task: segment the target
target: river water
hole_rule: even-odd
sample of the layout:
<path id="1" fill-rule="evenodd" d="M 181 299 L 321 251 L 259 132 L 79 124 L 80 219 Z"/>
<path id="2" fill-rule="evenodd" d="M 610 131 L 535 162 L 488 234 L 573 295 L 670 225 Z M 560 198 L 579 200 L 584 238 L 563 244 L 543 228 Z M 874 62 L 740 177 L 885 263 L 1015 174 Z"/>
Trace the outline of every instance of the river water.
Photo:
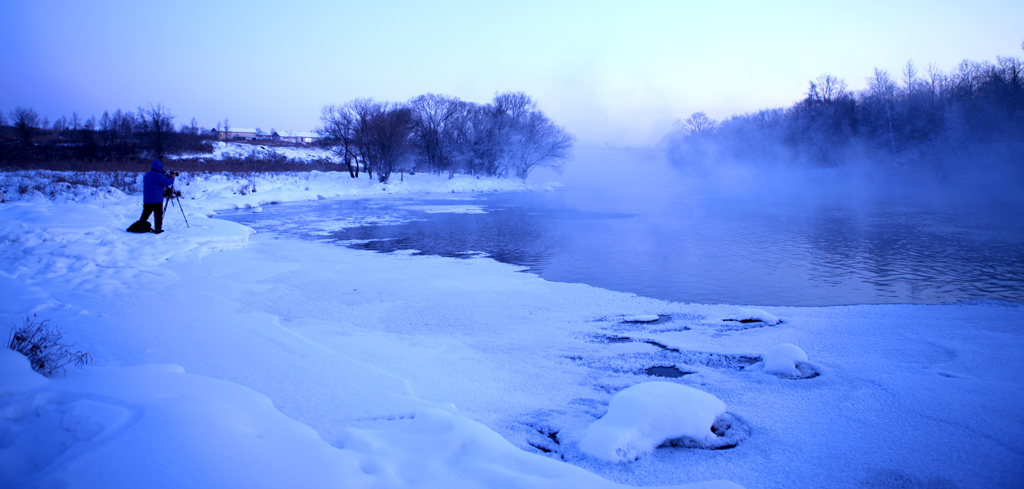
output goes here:
<path id="1" fill-rule="evenodd" d="M 423 254 L 462 257 L 485 255 L 499 261 L 519 265 L 547 280 L 584 283 L 608 289 L 681 302 L 811 306 L 826 305 L 904 303 L 924 304 L 983 300 L 1024 302 L 1024 222 L 1019 209 L 992 203 L 965 204 L 941 199 L 903 199 L 890 196 L 852 201 L 848 196 L 817 192 L 813 198 L 793 198 L 749 185 L 754 191 L 723 191 L 659 180 L 645 185 L 569 186 L 557 191 L 337 200 L 264 206 L 262 212 L 243 210 L 222 213 L 218 216 L 251 226 L 258 230 L 307 239 L 324 240 L 353 248 L 385 252 L 411 249 Z"/>

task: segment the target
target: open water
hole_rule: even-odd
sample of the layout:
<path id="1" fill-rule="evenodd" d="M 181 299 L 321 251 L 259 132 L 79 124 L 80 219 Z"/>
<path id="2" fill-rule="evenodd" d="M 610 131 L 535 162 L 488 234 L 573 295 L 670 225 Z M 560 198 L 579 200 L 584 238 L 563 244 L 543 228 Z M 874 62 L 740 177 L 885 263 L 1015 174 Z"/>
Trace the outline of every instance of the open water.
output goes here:
<path id="1" fill-rule="evenodd" d="M 853 203 L 846 197 L 788 198 L 784 196 L 707 192 L 665 184 L 652 184 L 648 193 L 641 187 L 615 193 L 580 187 L 544 192 L 337 200 L 264 206 L 262 212 L 243 210 L 221 213 L 220 217 L 249 225 L 260 231 L 308 239 L 325 240 L 353 248 L 385 252 L 411 249 L 423 254 L 462 257 L 485 255 L 499 261 L 518 265 L 548 280 L 580 283 L 657 298 L 683 302 L 810 306 L 825 305 L 904 303 L 924 304 L 982 300 L 1024 302 L 1024 221 L 1019 210 L 995 204 L 971 204 L 882 198 Z"/>

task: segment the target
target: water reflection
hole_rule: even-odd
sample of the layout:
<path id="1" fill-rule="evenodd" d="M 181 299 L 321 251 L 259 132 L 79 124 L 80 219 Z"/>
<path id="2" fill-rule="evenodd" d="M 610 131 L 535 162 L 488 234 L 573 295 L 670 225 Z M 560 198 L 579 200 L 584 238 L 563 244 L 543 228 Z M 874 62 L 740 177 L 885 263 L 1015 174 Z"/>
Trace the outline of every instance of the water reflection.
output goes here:
<path id="1" fill-rule="evenodd" d="M 571 191 L 482 195 L 467 199 L 370 199 L 267 206 L 262 214 L 240 211 L 221 215 L 263 230 L 311 239 L 329 240 L 355 248 L 377 251 L 416 250 L 423 254 L 450 256 L 484 253 L 497 260 L 524 266 L 548 280 L 581 283 L 675 301 L 775 305 L 823 305 L 877 303 L 936 303 L 975 299 L 1024 301 L 1024 229 L 1006 215 L 985 210 L 889 203 L 853 206 L 837 200 L 808 202 L 764 197 L 745 199 L 680 192 L 668 198 L 620 200 Z M 469 204 L 485 213 L 435 212 L 446 205 L 460 211 Z"/>

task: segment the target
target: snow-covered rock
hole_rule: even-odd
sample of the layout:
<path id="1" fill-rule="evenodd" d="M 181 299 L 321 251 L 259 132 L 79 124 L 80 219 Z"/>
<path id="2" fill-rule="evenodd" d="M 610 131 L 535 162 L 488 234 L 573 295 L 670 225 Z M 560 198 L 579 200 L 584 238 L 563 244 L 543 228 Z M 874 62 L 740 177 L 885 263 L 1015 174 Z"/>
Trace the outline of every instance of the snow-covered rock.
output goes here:
<path id="1" fill-rule="evenodd" d="M 800 363 L 807 362 L 808 358 L 807 354 L 799 347 L 792 344 L 785 343 L 774 346 L 763 354 L 764 371 L 768 373 L 793 377 L 798 377 L 802 375 L 796 366 Z"/>
<path id="2" fill-rule="evenodd" d="M 726 315 L 723 319 L 725 321 L 750 322 L 761 322 L 768 325 L 777 325 L 782 321 L 774 315 L 760 309 L 744 308 L 736 308 L 735 310 Z"/>
<path id="3" fill-rule="evenodd" d="M 656 322 L 661 318 L 657 315 L 634 315 L 632 316 L 626 316 L 622 318 L 622 322 L 635 323 L 641 323 Z"/>
<path id="4" fill-rule="evenodd" d="M 688 438 L 698 441 L 708 440 L 715 436 L 711 430 L 716 418 L 725 412 L 725 404 L 715 396 L 691 387 L 669 382 L 657 381 L 638 384 L 620 391 L 610 401 L 607 414 L 589 426 L 580 440 L 579 448 L 588 455 L 611 462 L 626 462 L 635 460 L 644 454 L 650 452 L 666 441 L 681 438 Z"/>

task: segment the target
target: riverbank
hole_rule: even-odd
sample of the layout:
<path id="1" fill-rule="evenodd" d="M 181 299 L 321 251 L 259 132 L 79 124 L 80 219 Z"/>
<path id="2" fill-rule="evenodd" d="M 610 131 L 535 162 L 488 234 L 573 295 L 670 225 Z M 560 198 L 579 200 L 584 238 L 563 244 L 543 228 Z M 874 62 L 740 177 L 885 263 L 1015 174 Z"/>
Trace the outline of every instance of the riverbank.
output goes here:
<path id="1" fill-rule="evenodd" d="M 1024 343 L 1019 304 L 757 308 L 665 302 L 581 285 L 548 282 L 487 258 L 460 259 L 360 252 L 322 243 L 281 239 L 206 216 L 217 209 L 261 205 L 296 195 L 309 200 L 350 191 L 339 186 L 326 196 L 320 181 L 303 188 L 283 179 L 277 191 L 271 181 L 257 182 L 255 195 L 218 182 L 189 184 L 195 197 L 184 201 L 191 228 L 169 211 L 165 234 L 136 236 L 122 231 L 140 212 L 137 196 L 36 198 L 0 206 L 0 288 L 4 296 L 0 320 L 12 325 L 33 314 L 63 327 L 65 340 L 94 357 L 92 365 L 48 382 L 32 375 L 10 355 L 0 357 L 4 486 L 25 487 L 62 481 L 75 488 L 105 485 L 263 487 L 287 485 L 369 487 L 611 487 L 613 483 L 666 485 L 725 479 L 749 487 L 1013 486 L 1024 468 L 1024 361 L 1018 356 Z M 726 403 L 738 444 L 729 450 L 664 447 L 634 462 L 614 464 L 587 457 L 576 445 L 586 427 L 603 414 L 613 393 L 651 378 L 645 369 L 672 365 L 685 375 L 672 380 L 711 393 Z M 761 354 L 779 343 L 793 343 L 806 350 L 813 375 L 798 379 L 775 377 L 756 368 Z"/>
<path id="2" fill-rule="evenodd" d="M 554 190 L 560 186 L 558 182 L 528 183 L 515 179 L 458 175 L 453 176 L 425 174 L 397 175 L 387 185 L 365 177 L 354 179 L 346 172 L 328 172 L 311 171 L 288 173 L 225 173 L 181 174 L 175 185 L 188 211 L 210 214 L 218 210 L 258 207 L 270 203 L 318 200 L 330 198 L 353 198 L 408 194 L 434 194 Z M 143 172 L 60 172 L 44 170 L 0 172 L 0 192 L 3 202 L 60 203 L 91 203 L 140 204 Z"/>

